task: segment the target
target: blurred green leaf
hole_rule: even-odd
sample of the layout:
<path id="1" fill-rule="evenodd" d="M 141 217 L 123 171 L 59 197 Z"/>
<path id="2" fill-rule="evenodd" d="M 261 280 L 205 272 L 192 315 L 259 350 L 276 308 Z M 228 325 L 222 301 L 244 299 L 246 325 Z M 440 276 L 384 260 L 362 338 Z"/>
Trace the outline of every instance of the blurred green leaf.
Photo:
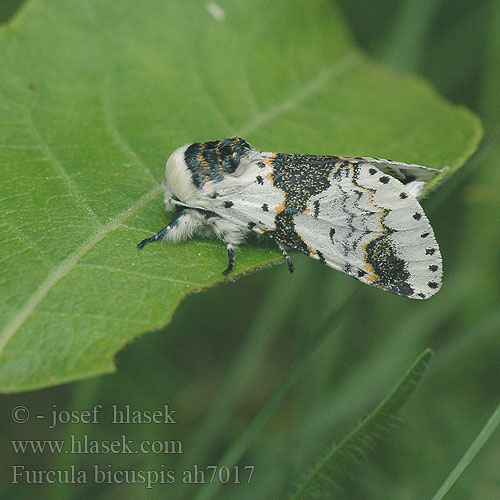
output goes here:
<path id="1" fill-rule="evenodd" d="M 15 14 L 17 10 L 21 7 L 25 0 L 0 0 L 0 25 L 9 21 Z"/>
<path id="2" fill-rule="evenodd" d="M 487 36 L 484 61 L 484 80 L 481 97 L 481 109 L 486 125 L 492 129 L 496 127 L 498 132 L 498 127 L 500 127 L 500 68 L 498 62 L 500 55 L 500 33 L 498 29 L 498 24 L 500 21 L 500 3 L 496 2 L 492 2 L 487 13 L 489 21 L 489 25 L 486 31 Z"/>
<path id="3" fill-rule="evenodd" d="M 46 386 L 112 371 L 114 354 L 137 334 L 166 325 L 184 295 L 221 282 L 227 255 L 222 244 L 198 240 L 176 245 L 155 245 L 138 252 L 136 242 L 164 226 L 169 217 L 163 213 L 160 186 L 165 160 L 174 148 L 186 143 L 240 134 L 262 150 L 380 156 L 437 167 L 448 165 L 456 169 L 472 154 L 482 134 L 478 119 L 467 110 L 447 103 L 420 79 L 401 75 L 371 63 L 353 46 L 340 15 L 327 1 L 293 5 L 284 1 L 219 1 L 219 15 L 206 8 L 206 2 L 110 0 L 106 2 L 32 0 L 0 32 L 0 209 L 1 217 L 0 389 L 9 392 Z M 240 251 L 234 275 L 280 260 L 280 254 L 267 244 L 252 244 Z"/>
<path id="4" fill-rule="evenodd" d="M 382 433 L 393 427 L 400 411 L 417 386 L 422 377 L 426 367 L 433 353 L 428 349 L 420 355 L 397 385 L 377 407 L 373 412 L 369 415 L 323 459 L 298 489 L 292 500 L 296 500 L 317 498 L 326 499 L 335 499 L 341 490 L 342 481 L 349 469 L 372 448 Z"/>
<path id="5" fill-rule="evenodd" d="M 500 405 L 499 405 L 484 426 L 474 441 L 453 470 L 443 484 L 432 498 L 432 500 L 442 500 L 461 475 L 470 464 L 474 458 L 491 436 L 495 430 L 499 427 L 500 423 Z"/>
<path id="6" fill-rule="evenodd" d="M 348 310 L 345 306 L 352 302 L 352 292 L 347 292 L 335 305 L 319 327 L 316 335 L 307 347 L 303 349 L 301 358 L 288 373 L 264 404 L 262 404 L 258 412 L 240 435 L 231 444 L 219 461 L 219 466 L 232 466 L 236 465 L 244 453 L 255 441 L 265 425 L 277 409 L 289 391 L 294 385 L 314 358 L 324 347 L 332 333 L 331 325 L 336 325 L 333 330 L 342 322 L 343 316 Z M 210 500 L 215 497 L 221 486 L 221 482 L 210 482 L 201 485 L 199 492 L 193 499 L 197 500 Z M 238 373 L 233 369 L 231 373 L 235 376 L 233 381 L 228 383 L 227 392 L 220 396 L 231 395 L 227 400 L 235 401 L 235 386 L 238 382 Z M 207 449 L 207 443 L 199 432 L 198 439 L 202 441 L 196 444 L 195 453 L 191 453 L 192 457 L 199 456 L 203 448 Z M 220 403 L 212 411 L 212 417 L 214 421 L 224 417 L 224 411 Z M 208 421 L 203 429 L 209 436 L 214 436 L 214 429 Z"/>
<path id="7" fill-rule="evenodd" d="M 378 50 L 378 59 L 385 63 L 393 66 L 405 71 L 415 71 L 419 66 L 420 61 L 425 52 L 424 48 L 427 35 L 432 26 L 432 22 L 441 3 L 435 0 L 403 0 L 401 4 L 392 32 L 386 33 L 385 42 Z"/>

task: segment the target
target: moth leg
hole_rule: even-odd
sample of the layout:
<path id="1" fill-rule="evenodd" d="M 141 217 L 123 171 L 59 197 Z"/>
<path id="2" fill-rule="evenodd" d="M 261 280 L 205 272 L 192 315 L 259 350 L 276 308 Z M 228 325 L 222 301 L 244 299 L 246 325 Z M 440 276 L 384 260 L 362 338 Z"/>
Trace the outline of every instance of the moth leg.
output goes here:
<path id="1" fill-rule="evenodd" d="M 235 247 L 238 243 L 244 233 L 234 227 L 234 224 L 230 224 L 226 221 L 215 214 L 210 214 L 206 216 L 206 221 L 211 227 L 214 233 L 222 242 L 226 244 L 227 252 L 229 261 L 228 267 L 221 273 L 226 276 L 230 273 L 234 266 L 236 252 Z"/>
<path id="2" fill-rule="evenodd" d="M 285 258 L 288 265 L 289 272 L 292 273 L 294 272 L 294 267 L 292 261 L 285 248 L 279 241 L 275 240 L 284 258 Z"/>
<path id="3" fill-rule="evenodd" d="M 232 244 L 228 242 L 224 234 L 222 232 L 220 235 L 222 241 L 226 244 L 228 256 L 229 261 L 228 266 L 222 273 L 224 275 L 228 275 L 229 273 L 233 268 L 235 260 L 235 250 Z"/>
<path id="4" fill-rule="evenodd" d="M 163 238 L 170 228 L 170 226 L 167 226 L 153 236 L 145 239 L 138 243 L 137 247 L 142 249 L 146 244 L 159 240 Z"/>
<path id="5" fill-rule="evenodd" d="M 159 241 L 163 240 L 169 231 L 173 228 L 178 224 L 179 219 L 185 215 L 185 211 L 180 212 L 168 225 L 151 237 L 145 239 L 138 243 L 137 247 L 141 249 L 147 244 L 152 242 Z"/>

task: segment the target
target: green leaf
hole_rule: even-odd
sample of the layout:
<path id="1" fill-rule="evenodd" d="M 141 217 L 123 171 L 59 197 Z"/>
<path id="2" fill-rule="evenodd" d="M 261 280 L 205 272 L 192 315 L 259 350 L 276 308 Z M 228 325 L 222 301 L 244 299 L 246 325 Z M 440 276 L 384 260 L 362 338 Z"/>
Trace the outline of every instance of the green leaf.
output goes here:
<path id="1" fill-rule="evenodd" d="M 482 448 L 490 438 L 494 432 L 500 425 L 500 405 L 499 405 L 484 426 L 474 441 L 465 453 L 456 466 L 442 485 L 437 492 L 432 498 L 432 500 L 442 500 L 447 494 L 452 487 Z"/>
<path id="2" fill-rule="evenodd" d="M 352 293 L 344 290 L 338 294 L 336 302 L 326 319 L 322 320 L 309 345 L 302 350 L 302 355 L 296 364 L 291 368 L 286 376 L 262 405 L 247 426 L 231 444 L 218 461 L 218 467 L 231 467 L 236 466 L 243 455 L 256 440 L 287 394 L 303 374 L 305 369 L 310 365 L 315 356 L 324 349 L 332 333 L 332 326 L 340 323 L 347 310 L 346 305 L 353 304 Z M 184 457 L 186 464 L 203 454 L 203 449 L 208 449 L 207 436 L 216 436 L 216 426 L 213 422 L 218 418 L 224 419 L 225 409 L 224 404 L 227 400 L 230 404 L 236 400 L 232 395 L 245 390 L 245 386 L 239 378 L 238 372 L 245 363 L 244 355 L 234 363 L 235 369 L 229 371 L 233 375 L 228 378 L 224 390 L 219 397 L 219 401 L 211 408 L 210 413 L 212 418 L 198 429 L 197 436 L 199 442 L 195 441 L 196 445 L 189 450 Z M 194 500 L 209 500 L 214 499 L 223 483 L 215 481 L 202 484 Z M 271 326 L 277 318 L 270 319 L 269 314 L 273 306 L 266 306 L 263 311 L 268 313 L 264 318 Z M 282 311 L 289 312 L 289 308 L 277 307 L 278 322 Z M 257 328 L 253 332 L 270 332 L 266 329 Z M 252 343 L 248 342 L 248 346 L 255 347 L 255 336 Z M 249 352 L 244 346 L 242 353 Z M 274 308 L 274 316 L 276 316 L 276 308 Z"/>
<path id="3" fill-rule="evenodd" d="M 477 118 L 465 109 L 446 102 L 421 79 L 401 75 L 372 63 L 354 47 L 342 18 L 328 0 L 318 0 L 307 4 L 258 0 L 218 1 L 220 11 L 213 13 L 206 1 L 112 0 L 101 2 L 66 0 L 30 0 L 0 32 L 0 255 L 0 390 L 9 392 L 41 387 L 112 371 L 114 354 L 137 334 L 166 325 L 184 295 L 222 282 L 227 255 L 219 242 L 197 240 L 175 245 L 151 245 L 140 252 L 135 243 L 163 227 L 169 219 L 162 206 L 160 185 L 166 157 L 181 144 L 240 134 L 261 150 L 380 156 L 437 167 L 448 165 L 456 169 L 474 152 L 482 132 Z M 280 260 L 280 254 L 269 244 L 252 241 L 239 251 L 234 276 Z"/>
<path id="4" fill-rule="evenodd" d="M 373 447 L 380 434 L 393 426 L 401 409 L 415 389 L 422 377 L 426 367 L 433 353 L 428 349 L 420 355 L 397 385 L 379 405 L 353 431 L 328 453 L 299 488 L 292 500 L 319 498 L 323 499 L 336 498 L 340 490 L 342 480 L 348 470 Z"/>

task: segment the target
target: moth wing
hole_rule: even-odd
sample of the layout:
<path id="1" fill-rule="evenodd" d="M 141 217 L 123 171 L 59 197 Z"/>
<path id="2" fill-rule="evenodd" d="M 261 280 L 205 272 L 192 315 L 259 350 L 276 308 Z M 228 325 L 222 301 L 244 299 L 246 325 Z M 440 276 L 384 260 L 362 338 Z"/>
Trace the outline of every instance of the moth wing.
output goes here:
<path id="1" fill-rule="evenodd" d="M 306 243 L 311 256 L 368 284 L 407 297 L 419 299 L 427 298 L 437 292 L 441 286 L 442 268 L 440 251 L 429 222 L 416 198 L 410 194 L 405 185 L 382 170 L 374 167 L 374 163 L 343 161 L 329 176 L 330 184 L 328 188 L 313 196 L 307 201 L 307 209 L 294 217 L 295 232 Z"/>
<path id="2" fill-rule="evenodd" d="M 272 177 L 273 168 L 272 161 L 272 153 L 253 151 L 250 157 L 242 160 L 240 166 L 234 174 L 226 176 L 223 183 L 217 188 L 218 196 L 214 201 L 215 205 L 214 211 L 222 218 L 229 218 L 233 221 L 259 234 L 267 233 L 275 229 L 275 217 L 278 212 L 278 207 L 283 207 L 285 203 L 285 194 L 274 185 Z"/>
<path id="3" fill-rule="evenodd" d="M 448 167 L 444 167 L 443 169 L 434 169 L 420 165 L 394 161 L 386 159 L 367 157 L 358 157 L 354 158 L 346 157 L 341 157 L 344 159 L 356 164 L 364 166 L 373 166 L 396 179 L 405 184 L 415 181 L 421 181 L 426 183 Z"/>

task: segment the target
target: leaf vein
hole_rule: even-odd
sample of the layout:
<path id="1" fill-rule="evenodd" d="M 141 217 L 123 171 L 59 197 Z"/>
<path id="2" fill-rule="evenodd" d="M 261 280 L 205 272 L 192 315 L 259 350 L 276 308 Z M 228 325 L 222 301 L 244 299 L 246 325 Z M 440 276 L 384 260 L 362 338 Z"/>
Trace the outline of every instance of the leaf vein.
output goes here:
<path id="1" fill-rule="evenodd" d="M 190 72 L 192 76 L 192 82 L 196 85 L 207 101 L 207 106 L 211 109 L 213 113 L 223 125 L 226 128 L 230 131 L 230 135 L 235 135 L 234 128 L 231 124 L 219 105 L 209 92 L 205 83 L 204 79 L 200 77 L 199 72 L 199 67 L 194 58 L 190 57 L 189 61 L 192 68 Z"/>
<path id="2" fill-rule="evenodd" d="M 102 226 L 97 216 L 84 199 L 75 187 L 71 178 L 53 152 L 47 142 L 43 139 L 41 134 L 35 123 L 31 108 L 28 114 L 28 121 L 33 135 L 36 140 L 45 154 L 47 159 L 57 172 L 66 185 L 67 189 L 84 211 L 88 213 L 94 220 L 96 227 L 100 229 Z"/>
<path id="3" fill-rule="evenodd" d="M 324 68 L 312 79 L 307 82 L 296 91 L 292 96 L 258 115 L 252 120 L 241 128 L 237 135 L 244 137 L 247 136 L 265 123 L 273 120 L 282 114 L 295 108 L 308 97 L 321 89 L 332 79 L 346 72 L 353 64 L 359 60 L 359 56 L 356 52 L 352 52 L 340 60 L 335 62 Z"/>
<path id="4" fill-rule="evenodd" d="M 0 333 L 0 356 L 2 355 L 7 344 L 34 312 L 40 303 L 61 280 L 74 269 L 82 257 L 86 255 L 92 248 L 104 238 L 114 231 L 129 217 L 145 206 L 152 200 L 162 193 L 162 187 L 158 184 L 156 187 L 144 195 L 133 205 L 118 215 L 107 224 L 101 227 L 97 232 L 70 255 L 57 267 L 53 270 L 30 297 L 26 300 L 24 304 Z"/>
<path id="5" fill-rule="evenodd" d="M 106 127 L 112 138 L 122 151 L 132 158 L 135 162 L 155 184 L 157 184 L 157 180 L 135 152 L 132 149 L 125 140 L 119 131 L 117 125 L 115 124 L 110 95 L 111 79 L 109 73 L 105 80 L 104 90 L 102 94 L 102 101 L 103 113 Z"/>
<path id="6" fill-rule="evenodd" d="M 187 285 L 198 286 L 204 286 L 201 284 L 194 283 L 190 281 L 174 279 L 163 276 L 157 276 L 149 275 L 145 273 L 118 268 L 110 266 L 91 264 L 81 263 L 76 267 L 80 267 L 94 269 L 103 270 L 107 271 L 111 273 L 120 273 L 124 274 L 128 276 L 135 276 L 147 279 L 162 281 L 170 283 L 175 283 Z"/>
<path id="7" fill-rule="evenodd" d="M 20 230 L 18 226 L 15 226 L 6 218 L 4 212 L 1 215 L 5 226 L 9 228 L 11 232 L 15 233 L 19 241 L 16 243 L 20 244 L 24 243 L 37 254 L 44 263 L 49 265 L 53 264 L 47 256 L 48 255 L 44 254 L 31 238 L 27 236 Z M 11 257 L 14 255 L 10 252 L 9 257 Z M 17 254 L 20 255 L 21 251 Z M 6 240 L 3 242 L 6 243 Z"/>
<path id="8" fill-rule="evenodd" d="M 53 311 L 38 310 L 37 314 L 56 317 L 78 319 L 86 318 L 93 319 L 98 319 L 106 321 L 134 323 L 140 325 L 149 326 L 149 320 L 140 320 L 126 317 L 122 317 L 108 316 L 96 314 L 86 313 L 71 313 L 73 314 L 61 312 Z"/>

